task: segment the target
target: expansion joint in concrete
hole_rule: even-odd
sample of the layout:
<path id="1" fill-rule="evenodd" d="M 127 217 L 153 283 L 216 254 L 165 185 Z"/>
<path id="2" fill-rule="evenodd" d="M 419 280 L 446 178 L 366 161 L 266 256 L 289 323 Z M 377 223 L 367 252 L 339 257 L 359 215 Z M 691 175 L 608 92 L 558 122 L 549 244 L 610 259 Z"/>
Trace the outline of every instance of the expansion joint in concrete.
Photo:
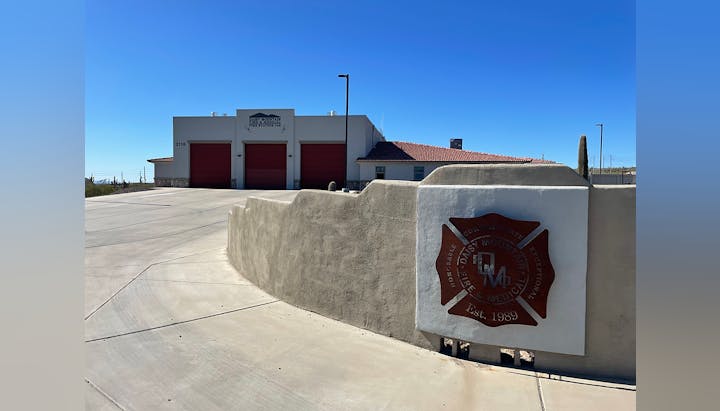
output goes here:
<path id="1" fill-rule="evenodd" d="M 102 244 L 91 246 L 84 247 L 87 249 L 117 245 L 134 243 L 138 243 L 146 241 L 165 238 L 173 236 L 208 227 L 222 223 L 224 224 L 228 221 L 224 219 L 219 221 L 213 222 L 202 226 L 194 227 L 184 230 L 160 236 L 150 237 L 137 240 L 120 242 L 116 243 Z"/>
<path id="2" fill-rule="evenodd" d="M 537 386 L 538 393 L 540 405 L 541 407 L 541 411 L 545 411 L 546 410 L 544 397 L 543 393 L 540 379 L 537 372 L 535 374 L 535 378 Z"/>
<path id="3" fill-rule="evenodd" d="M 126 409 L 107 393 L 103 390 L 97 385 L 88 379 L 86 377 L 85 381 L 104 397 L 107 399 L 114 405 L 119 409 L 125 411 Z"/>
<path id="4" fill-rule="evenodd" d="M 84 318 L 84 320 L 87 320 L 117 295 L 126 288 L 133 282 L 141 275 L 145 272 L 152 267 L 156 265 L 160 265 L 168 262 L 204 253 L 213 250 L 206 250 L 204 251 L 190 254 L 158 262 L 152 263 L 147 266 L 131 279 L 122 287 L 114 293 L 111 296 Z"/>
<path id="5" fill-rule="evenodd" d="M 278 302 L 279 300 L 275 300 L 257 304 L 250 306 L 217 313 L 199 317 L 187 320 L 179 321 L 171 323 L 139 330 L 103 337 L 96 338 L 84 341 L 87 343 L 111 339 L 118 337 L 136 334 L 148 331 L 151 331 L 164 328 L 210 318 L 220 316 L 237 312 L 244 311 Z"/>

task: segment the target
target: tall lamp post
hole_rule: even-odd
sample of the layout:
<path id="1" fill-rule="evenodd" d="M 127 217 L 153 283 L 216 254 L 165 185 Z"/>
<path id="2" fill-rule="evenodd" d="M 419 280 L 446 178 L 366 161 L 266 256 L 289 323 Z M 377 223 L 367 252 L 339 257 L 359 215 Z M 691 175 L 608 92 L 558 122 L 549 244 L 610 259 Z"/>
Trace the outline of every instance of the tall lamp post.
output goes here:
<path id="1" fill-rule="evenodd" d="M 599 163 L 600 173 L 598 174 L 602 174 L 602 155 L 603 135 L 603 123 L 598 123 L 595 125 L 600 127 L 600 161 Z"/>
<path id="2" fill-rule="evenodd" d="M 349 74 L 339 74 L 338 77 L 346 79 L 346 101 L 345 124 L 345 182 L 344 187 L 349 188 L 347 171 L 348 159 L 347 153 L 348 149 L 348 115 L 349 103 L 348 105 L 349 99 Z"/>

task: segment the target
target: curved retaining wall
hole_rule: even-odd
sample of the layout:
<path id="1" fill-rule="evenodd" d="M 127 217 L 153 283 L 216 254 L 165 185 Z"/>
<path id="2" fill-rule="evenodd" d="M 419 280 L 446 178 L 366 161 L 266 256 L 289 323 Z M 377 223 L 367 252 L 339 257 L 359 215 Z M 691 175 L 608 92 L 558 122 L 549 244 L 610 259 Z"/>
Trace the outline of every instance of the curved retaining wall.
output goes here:
<path id="1" fill-rule="evenodd" d="M 332 318 L 429 348 L 428 340 L 414 330 L 415 286 L 415 201 L 417 182 L 372 182 L 360 195 L 316 190 L 301 190 L 292 203 L 252 198 L 247 200 L 245 208 L 234 207 L 230 216 L 228 252 L 232 263 L 248 279 L 271 294 L 287 302 Z"/>
<path id="2" fill-rule="evenodd" d="M 439 349 L 440 336 L 415 331 L 415 255 L 417 186 L 438 184 L 589 185 L 570 168 L 558 165 L 475 165 L 471 166 L 447 166 L 437 169 L 421 182 L 374 180 L 360 195 L 314 190 L 301 190 L 292 203 L 250 197 L 245 207 L 234 206 L 229 215 L 228 252 L 231 262 L 246 278 L 274 296 L 299 307 L 360 327 L 430 349 Z M 635 381 L 635 186 L 595 186 L 590 188 L 587 289 L 586 355 L 581 357 L 535 351 L 535 368 L 601 378 Z M 499 347 L 471 343 L 470 358 L 491 363 L 500 363 Z"/>

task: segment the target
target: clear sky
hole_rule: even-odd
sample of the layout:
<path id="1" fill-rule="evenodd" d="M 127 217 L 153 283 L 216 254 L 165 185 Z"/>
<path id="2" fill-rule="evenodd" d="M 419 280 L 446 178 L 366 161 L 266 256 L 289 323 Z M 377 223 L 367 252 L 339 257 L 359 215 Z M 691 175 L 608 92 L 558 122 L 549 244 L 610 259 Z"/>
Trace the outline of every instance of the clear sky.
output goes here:
<path id="1" fill-rule="evenodd" d="M 307 1 L 87 1 L 86 52 L 86 176 L 116 177 L 134 181 L 144 166 L 150 179 L 153 167 L 146 159 L 172 155 L 172 116 L 209 115 L 211 111 L 233 115 L 236 108 L 295 108 L 297 115 L 322 115 L 331 110 L 344 113 L 345 83 L 336 74 L 350 72 L 350 113 L 367 115 L 388 139 L 447 146 L 451 137 L 463 138 L 464 149 L 505 155 L 542 157 L 576 167 L 579 135 L 587 134 L 590 165 L 599 165 L 599 122 L 604 123 L 603 150 L 604 166 L 635 166 L 635 6 L 633 1 L 487 1 L 467 2 L 375 1 L 353 2 Z"/>

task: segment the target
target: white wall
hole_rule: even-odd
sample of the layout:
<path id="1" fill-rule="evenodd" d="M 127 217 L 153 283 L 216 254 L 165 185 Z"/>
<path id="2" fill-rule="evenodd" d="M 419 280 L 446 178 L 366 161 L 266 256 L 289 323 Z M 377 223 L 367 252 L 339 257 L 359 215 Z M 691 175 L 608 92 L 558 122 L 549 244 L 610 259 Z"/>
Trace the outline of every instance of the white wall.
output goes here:
<path id="1" fill-rule="evenodd" d="M 173 140 L 174 144 L 173 151 L 174 177 L 181 178 L 189 178 L 189 161 L 190 143 L 195 142 L 211 141 L 220 142 L 233 142 L 235 139 L 235 117 L 230 116 L 226 117 L 173 117 Z M 235 162 L 232 162 L 232 174 L 235 175 Z"/>
<path id="2" fill-rule="evenodd" d="M 154 165 L 154 178 L 170 178 L 175 177 L 175 170 L 173 166 L 173 162 L 155 162 Z"/>
<path id="3" fill-rule="evenodd" d="M 237 135 L 233 150 L 233 161 L 234 169 L 233 176 L 236 180 L 238 188 L 244 188 L 245 148 L 245 143 L 286 143 L 286 189 L 293 189 L 293 183 L 296 176 L 294 162 L 296 157 L 295 144 L 295 114 L 294 109 L 238 109 L 236 113 Z M 280 126 L 274 127 L 250 127 L 250 116 L 257 113 L 271 114 L 280 116 Z"/>

